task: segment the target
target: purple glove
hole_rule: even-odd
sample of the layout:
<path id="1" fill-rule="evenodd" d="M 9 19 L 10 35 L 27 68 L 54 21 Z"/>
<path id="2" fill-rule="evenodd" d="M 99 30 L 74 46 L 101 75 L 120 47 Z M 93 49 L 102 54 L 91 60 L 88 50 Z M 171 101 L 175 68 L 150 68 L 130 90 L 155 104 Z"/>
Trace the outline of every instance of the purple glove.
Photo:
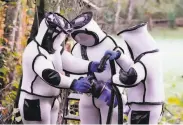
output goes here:
<path id="1" fill-rule="evenodd" d="M 105 83 L 107 84 L 106 85 L 99 98 L 101 100 L 105 102 L 106 102 L 107 105 L 110 106 L 112 101 L 111 98 L 111 90 L 112 86 L 109 84 L 112 82 L 109 81 Z M 117 99 L 115 95 L 114 100 L 114 109 L 118 104 Z"/>
<path id="2" fill-rule="evenodd" d="M 107 50 L 104 55 L 109 55 L 107 54 L 111 55 L 109 59 L 109 60 L 113 60 L 117 59 L 121 56 L 121 52 L 119 51 L 115 51 Z"/>
<path id="3" fill-rule="evenodd" d="M 75 91 L 81 92 L 82 93 L 86 93 L 90 91 L 91 91 L 91 85 L 88 79 L 91 77 L 84 77 L 86 78 L 81 78 L 78 80 L 74 80 L 71 86 L 71 89 Z"/>
<path id="4" fill-rule="evenodd" d="M 95 61 L 91 62 L 90 66 L 89 67 L 89 71 L 93 73 L 94 72 L 101 72 L 97 70 L 99 69 L 97 69 L 100 64 L 100 62 L 93 62 Z M 106 65 L 108 64 L 105 64 L 105 66 L 104 71 L 106 69 Z"/>

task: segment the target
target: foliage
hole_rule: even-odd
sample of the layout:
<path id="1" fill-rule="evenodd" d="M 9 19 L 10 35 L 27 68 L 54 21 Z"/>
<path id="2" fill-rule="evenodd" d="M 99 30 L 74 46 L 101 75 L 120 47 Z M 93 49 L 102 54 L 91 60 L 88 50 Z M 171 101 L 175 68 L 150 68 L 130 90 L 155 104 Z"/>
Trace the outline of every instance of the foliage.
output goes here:
<path id="1" fill-rule="evenodd" d="M 6 118 L 10 116 L 14 105 L 14 101 L 16 97 L 17 87 L 19 83 L 18 82 L 20 77 L 21 71 L 19 59 L 21 59 L 20 55 L 18 53 L 10 51 L 10 49 L 5 49 L 3 53 L 1 49 L 1 57 L 4 62 L 3 66 L 4 67 L 0 68 L 0 72 L 2 73 L 2 77 L 0 77 L 4 80 L 2 80 L 3 84 L 4 87 L 0 89 L 1 97 L 1 106 L 4 107 L 6 112 L 3 113 L 4 117 L 4 120 L 8 120 Z"/>
<path id="2" fill-rule="evenodd" d="M 153 35 L 154 38 L 159 39 L 183 39 L 183 34 L 182 36 L 183 28 L 180 27 L 180 28 L 173 29 L 173 30 L 169 28 L 165 28 L 157 27 L 153 29 L 152 28 L 151 35 Z"/>
<path id="3" fill-rule="evenodd" d="M 181 4 L 182 0 L 173 0 L 175 1 L 169 0 L 162 0 L 160 1 L 162 2 L 158 3 L 153 0 L 150 0 L 146 1 L 142 0 L 145 2 L 138 1 L 140 2 L 137 2 L 136 6 L 138 13 L 137 11 L 138 15 L 137 13 L 137 19 L 140 16 L 146 16 L 150 15 L 154 16 L 155 19 L 156 17 L 160 18 L 164 18 L 168 17 L 166 15 L 169 13 L 173 12 L 175 13 L 177 8 L 175 7 L 177 6 L 181 7 L 180 2 Z M 160 14 L 164 17 L 157 17 L 160 15 L 158 14 Z"/>
<path id="4" fill-rule="evenodd" d="M 18 4 L 14 1 L 7 4 L 4 2 L 0 1 L 0 106 L 5 107 L 2 111 L 2 116 L 0 116 L 0 123 L 10 123 L 14 116 L 13 116 L 16 111 L 14 107 L 14 101 L 16 96 L 16 92 L 19 84 L 20 77 L 22 73 L 21 64 L 21 51 L 16 51 L 11 49 L 8 39 L 4 38 L 4 31 L 6 14 L 6 10 L 11 6 L 15 6 Z M 114 22 L 116 10 L 117 0 L 89 0 L 99 7 L 103 9 L 101 13 L 95 10 L 83 3 L 79 0 L 63 0 L 61 1 L 57 0 L 61 6 L 60 13 L 70 19 L 71 19 L 81 12 L 90 9 L 94 12 L 95 19 L 101 24 L 102 28 L 108 32 L 113 32 L 112 27 L 115 22 Z M 144 0 L 147 2 L 142 2 L 143 0 L 134 0 L 137 1 L 141 1 L 141 2 L 137 2 L 134 17 L 134 19 L 145 20 L 150 16 L 155 19 L 169 19 L 174 20 L 177 16 L 182 18 L 183 14 L 183 0 L 161 0 L 160 4 L 155 2 L 152 0 Z M 170 90 L 176 87 L 177 81 L 166 81 L 169 78 L 165 78 L 165 83 L 167 82 L 168 88 L 166 88 L 166 95 L 168 95 L 166 99 L 165 112 L 161 122 L 161 124 L 168 123 L 174 124 L 177 123 L 182 123 L 183 119 L 183 93 L 173 94 Z M 23 17 L 21 21 L 23 22 L 22 27 L 22 31 L 23 33 L 20 40 L 18 41 L 21 45 L 22 49 L 26 46 L 27 38 L 30 33 L 30 29 L 32 25 L 34 13 L 34 6 L 33 4 L 34 0 L 29 0 L 29 7 L 27 7 L 26 2 L 28 0 L 21 0 L 21 10 Z M 167 29 L 154 29 L 152 32 L 153 35 L 158 36 L 163 36 L 163 39 L 173 36 L 177 38 L 182 38 L 182 29 L 171 30 Z M 123 21 L 127 16 L 128 2 L 130 0 L 122 0 L 121 5 L 120 17 L 119 18 L 122 25 Z M 69 103 L 69 110 L 71 114 L 78 115 L 78 101 L 73 101 Z M 69 121 L 69 123 L 74 124 L 78 124 L 78 121 Z M 51 9 L 57 9 L 53 5 Z M 171 76 L 167 75 L 167 77 L 175 77 Z"/>
<path id="5" fill-rule="evenodd" d="M 167 103 L 164 108 L 164 112 L 163 119 L 162 117 L 161 123 L 178 124 L 182 124 L 183 122 L 183 94 L 179 96 L 174 95 L 170 96 L 167 100 Z"/>
<path id="6" fill-rule="evenodd" d="M 5 19 L 7 15 L 5 14 L 7 9 L 12 6 L 10 5 L 16 6 L 16 2 L 11 2 L 7 4 L 0 2 L 0 108 L 4 108 L 0 113 L 2 115 L 0 118 L 0 123 L 11 123 L 14 118 L 14 114 L 16 109 L 14 109 L 14 102 L 16 97 L 17 91 L 19 84 L 21 74 L 22 76 L 21 61 L 22 51 L 21 51 L 13 50 L 12 49 L 10 45 L 8 40 L 4 36 Z M 21 48 L 21 50 L 25 47 L 27 38 L 29 34 L 32 22 L 31 16 L 33 15 L 29 13 L 32 12 L 32 8 L 28 9 L 26 5 L 26 0 L 21 0 L 21 13 L 22 17 L 20 23 L 23 22 L 20 26 L 22 26 L 21 34 L 21 38 L 17 41 Z"/>

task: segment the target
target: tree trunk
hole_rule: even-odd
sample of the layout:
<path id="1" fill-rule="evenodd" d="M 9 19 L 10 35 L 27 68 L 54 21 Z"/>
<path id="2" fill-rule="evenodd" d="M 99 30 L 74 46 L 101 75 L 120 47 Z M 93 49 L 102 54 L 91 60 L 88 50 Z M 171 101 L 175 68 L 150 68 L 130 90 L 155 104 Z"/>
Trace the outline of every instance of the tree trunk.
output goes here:
<path id="1" fill-rule="evenodd" d="M 129 0 L 128 2 L 127 15 L 126 23 L 130 24 L 134 14 L 135 4 L 135 0 Z"/>
<path id="2" fill-rule="evenodd" d="M 27 42 L 27 44 L 32 41 L 33 38 L 37 35 L 38 29 L 40 23 L 44 17 L 44 12 L 45 14 L 44 9 L 44 0 L 38 0 L 36 1 L 35 12 L 34 19 L 30 34 L 30 36 Z"/>
<path id="3" fill-rule="evenodd" d="M 13 51 L 15 40 L 15 35 L 17 28 L 17 23 L 18 13 L 21 7 L 21 0 L 17 0 L 16 5 L 17 6 L 11 5 L 9 5 L 6 11 L 5 25 L 6 25 L 4 29 L 4 36 L 9 42 L 11 48 Z"/>
<path id="4" fill-rule="evenodd" d="M 30 36 L 30 37 L 27 42 L 28 43 L 37 35 L 39 24 L 40 26 L 40 23 L 44 17 L 45 13 L 48 12 L 55 12 L 60 13 L 60 4 L 61 0 L 36 0 L 36 6 L 35 11 L 34 20 L 31 31 Z"/>
<path id="5" fill-rule="evenodd" d="M 118 31 L 117 30 L 119 23 L 119 17 L 121 9 L 121 0 L 118 0 L 117 3 L 117 10 L 115 16 L 115 20 L 114 31 Z"/>
<path id="6" fill-rule="evenodd" d="M 150 31 L 152 30 L 153 26 L 153 22 L 151 14 L 149 14 L 148 17 L 148 25 L 149 23 L 148 27 Z"/>
<path id="7" fill-rule="evenodd" d="M 17 28 L 15 40 L 14 49 L 16 52 L 20 52 L 21 48 L 21 38 L 23 35 L 22 29 L 23 25 L 23 19 L 22 21 L 23 17 L 24 12 L 23 14 L 22 9 L 19 9 L 17 23 Z"/>
<path id="8" fill-rule="evenodd" d="M 44 6 L 45 4 L 45 9 L 44 7 L 45 12 L 55 12 L 60 13 L 60 4 L 61 0 L 46 0 Z"/>

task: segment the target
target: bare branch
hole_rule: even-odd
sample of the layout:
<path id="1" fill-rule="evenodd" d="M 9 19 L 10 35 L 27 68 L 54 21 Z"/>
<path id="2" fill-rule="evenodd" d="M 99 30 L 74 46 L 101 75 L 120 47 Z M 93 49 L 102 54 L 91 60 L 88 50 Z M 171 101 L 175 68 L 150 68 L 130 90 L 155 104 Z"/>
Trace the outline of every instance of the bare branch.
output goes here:
<path id="1" fill-rule="evenodd" d="M 10 82 L 7 86 L 6 84 L 6 88 L 5 86 L 4 88 L 0 90 L 0 94 L 5 90 L 12 84 Z"/>
<path id="2" fill-rule="evenodd" d="M 92 3 L 88 0 L 81 0 L 86 3 L 98 11 L 101 11 L 102 9 L 98 7 L 94 4 Z"/>
<path id="3" fill-rule="evenodd" d="M 115 16 L 115 21 L 114 30 L 118 30 L 117 29 L 119 21 L 119 17 L 121 9 L 121 0 L 118 0 L 117 3 L 117 10 Z"/>
<path id="4" fill-rule="evenodd" d="M 135 5 L 134 7 L 135 1 L 136 0 L 129 0 L 128 5 L 127 17 L 126 22 L 130 22 L 132 20 L 134 13 L 134 9 Z"/>
<path id="5" fill-rule="evenodd" d="M 12 35 L 12 39 L 8 42 L 10 42 L 11 48 L 12 50 L 14 48 L 15 38 L 16 31 L 17 29 L 17 24 L 16 26 L 18 18 L 18 13 L 21 8 L 21 0 L 18 0 L 15 12 L 16 12 L 15 15 L 15 17 L 13 21 L 13 29 L 11 37 Z"/>

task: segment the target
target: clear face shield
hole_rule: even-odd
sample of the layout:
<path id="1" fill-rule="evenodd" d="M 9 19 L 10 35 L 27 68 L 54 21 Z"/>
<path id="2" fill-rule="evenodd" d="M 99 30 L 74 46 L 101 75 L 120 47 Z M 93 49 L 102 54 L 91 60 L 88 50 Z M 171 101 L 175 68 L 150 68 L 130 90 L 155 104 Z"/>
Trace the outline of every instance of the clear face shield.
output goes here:
<path id="1" fill-rule="evenodd" d="M 98 44 L 99 40 L 98 36 L 95 32 L 91 31 L 90 32 L 87 28 L 87 25 L 91 25 L 89 24 L 92 19 L 93 15 L 92 12 L 85 12 L 78 16 L 74 19 L 71 22 L 71 24 L 73 28 L 73 32 L 71 34 L 72 37 L 76 42 L 82 44 L 80 45 L 88 46 L 90 47 L 95 45 Z"/>

